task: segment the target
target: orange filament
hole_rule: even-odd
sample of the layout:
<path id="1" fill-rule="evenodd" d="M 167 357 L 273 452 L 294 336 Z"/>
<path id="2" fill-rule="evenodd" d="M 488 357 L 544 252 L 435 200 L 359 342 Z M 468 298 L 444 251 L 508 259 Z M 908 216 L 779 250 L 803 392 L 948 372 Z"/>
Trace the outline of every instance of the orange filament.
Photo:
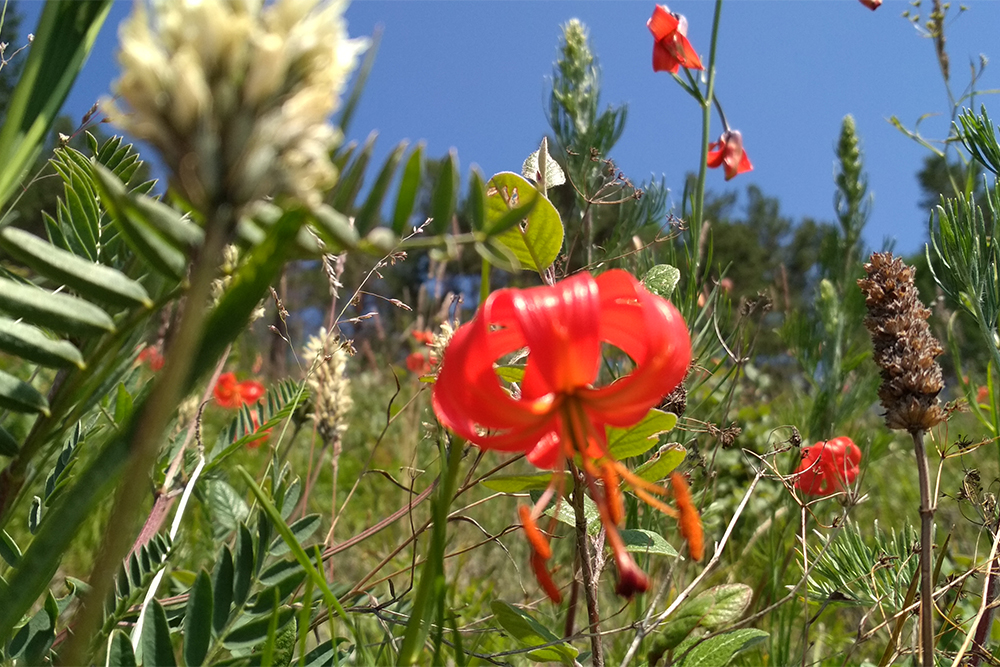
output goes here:
<path id="1" fill-rule="evenodd" d="M 671 484 L 679 512 L 678 522 L 682 537 L 686 540 L 691 557 L 696 561 L 702 560 L 704 553 L 704 542 L 703 529 L 698 511 L 693 502 L 692 497 L 684 477 L 680 473 L 674 472 L 671 476 Z"/>
<path id="2" fill-rule="evenodd" d="M 611 520 L 616 525 L 620 525 L 624 520 L 624 506 L 619 488 L 619 478 L 613 466 L 606 464 L 602 466 L 602 479 L 604 486 L 604 493 L 608 506 Z"/>
<path id="3" fill-rule="evenodd" d="M 527 506 L 521 505 L 518 510 L 522 525 L 527 539 L 534 553 L 539 555 L 543 561 L 551 557 L 551 548 L 546 538 L 540 530 L 531 515 L 531 510 Z"/>

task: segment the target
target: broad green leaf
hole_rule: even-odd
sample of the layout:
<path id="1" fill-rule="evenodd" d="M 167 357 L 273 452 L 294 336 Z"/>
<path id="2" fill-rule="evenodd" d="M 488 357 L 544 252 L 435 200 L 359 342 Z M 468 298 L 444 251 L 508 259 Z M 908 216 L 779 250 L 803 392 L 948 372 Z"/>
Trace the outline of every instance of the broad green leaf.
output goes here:
<path id="1" fill-rule="evenodd" d="M 49 416 L 49 405 L 44 396 L 35 389 L 32 385 L 0 370 L 0 408 L 25 413 L 39 413 Z"/>
<path id="2" fill-rule="evenodd" d="M 205 498 L 215 525 L 222 528 L 226 533 L 237 529 L 241 522 L 245 521 L 249 514 L 249 508 L 244 499 L 229 483 L 222 479 L 217 478 L 207 480 L 204 485 Z"/>
<path id="3" fill-rule="evenodd" d="M 421 142 L 415 147 L 407 161 L 399 187 L 393 216 L 392 231 L 398 236 L 403 236 L 410 232 L 408 227 L 410 218 L 413 212 L 421 184 L 423 173 L 423 156 L 424 144 Z"/>
<path id="4" fill-rule="evenodd" d="M 665 299 L 669 299 L 680 279 L 680 270 L 668 264 L 660 264 L 654 266 L 643 276 L 641 281 L 644 287 L 649 291 Z"/>
<path id="5" fill-rule="evenodd" d="M 0 309 L 14 316 L 23 318 L 27 323 L 47 327 L 59 332 L 84 336 L 98 335 L 115 330 L 114 322 L 106 312 L 85 300 L 65 294 L 52 292 L 32 286 L 5 279 L 0 279 Z"/>
<path id="6" fill-rule="evenodd" d="M 185 664 L 189 666 L 202 664 L 207 653 L 211 640 L 213 624 L 213 591 L 212 582 L 208 573 L 203 569 L 199 573 L 190 591 L 184 619 L 184 656 Z"/>
<path id="7" fill-rule="evenodd" d="M 661 535 L 651 531 L 640 529 L 621 529 L 619 533 L 626 546 L 626 550 L 630 552 L 675 557 L 679 554 Z"/>
<path id="8" fill-rule="evenodd" d="M 660 447 L 656 454 L 648 460 L 636 468 L 633 473 L 642 479 L 651 482 L 656 482 L 665 478 L 683 462 L 686 456 L 686 449 L 678 443 L 669 443 Z"/>
<path id="9" fill-rule="evenodd" d="M 492 235 L 501 224 L 507 224 L 505 219 L 512 210 L 528 206 L 532 207 L 523 218 L 515 218 L 516 222 L 509 228 L 493 237 L 500 243 L 507 247 L 515 256 L 523 269 L 541 272 L 553 263 L 561 250 L 564 232 L 562 222 L 556 209 L 546 198 L 541 196 L 532 184 L 520 176 L 511 172 L 503 172 L 493 176 L 487 184 L 487 202 L 486 206 L 487 232 Z"/>
<path id="10" fill-rule="evenodd" d="M 300 519 L 289 526 L 296 539 L 301 543 L 310 537 L 320 526 L 322 518 L 319 514 L 310 514 Z M 289 553 L 289 547 L 280 536 L 271 545 L 269 552 L 272 556 L 279 556 Z"/>
<path id="11" fill-rule="evenodd" d="M 15 259 L 42 275 L 60 284 L 70 287 L 83 297 L 120 307 L 152 307 L 152 302 L 142 285 L 132 280 L 116 269 L 83 259 L 28 232 L 8 226 L 0 232 L 0 246 Z"/>
<path id="12" fill-rule="evenodd" d="M 282 518 L 287 521 L 296 508 L 301 497 L 303 489 L 300 478 L 296 477 L 289 485 L 283 495 L 280 508 Z"/>
<path id="13" fill-rule="evenodd" d="M 447 157 L 442 161 L 438 177 L 431 196 L 431 203 L 430 216 L 433 220 L 430 227 L 431 232 L 435 234 L 442 234 L 448 232 L 457 204 L 460 181 L 457 151 L 451 149 Z"/>
<path id="14" fill-rule="evenodd" d="M 497 600 L 490 603 L 491 609 L 501 627 L 525 648 L 557 642 L 553 645 L 527 653 L 528 658 L 537 662 L 555 662 L 572 665 L 580 652 L 569 643 L 559 643 L 561 639 L 523 610 L 502 601 Z"/>
<path id="15" fill-rule="evenodd" d="M 0 456 L 15 457 L 20 449 L 20 446 L 16 439 L 4 428 L 0 426 Z"/>
<path id="16" fill-rule="evenodd" d="M 708 639 L 692 648 L 680 663 L 680 667 L 726 667 L 737 653 L 764 641 L 770 634 L 766 632 L 755 628 L 743 628 Z"/>
<path id="17" fill-rule="evenodd" d="M 720 629 L 726 625 L 739 619 L 747 609 L 753 597 L 753 590 L 746 584 L 737 583 L 719 585 L 701 593 L 698 597 L 707 597 L 714 602 L 701 621 L 701 625 L 712 631 Z"/>
<path id="18" fill-rule="evenodd" d="M 537 183 L 541 180 L 541 172 L 539 162 L 540 155 L 544 150 L 545 162 L 545 176 L 544 180 L 546 189 L 564 184 L 567 180 L 564 171 L 548 152 L 548 143 L 547 138 L 543 137 L 540 148 L 529 155 L 522 165 L 522 177 Z"/>
<path id="19" fill-rule="evenodd" d="M 247 598 L 249 591 L 254 569 L 254 550 L 252 537 L 246 525 L 241 523 L 238 530 L 238 539 L 234 561 L 234 578 L 233 603 L 238 606 L 243 604 Z"/>
<path id="20" fill-rule="evenodd" d="M 544 514 L 572 527 L 576 526 L 575 512 L 570 498 L 558 498 L 545 510 Z M 596 504 L 588 495 L 584 495 L 584 514 L 587 524 L 588 533 L 595 534 L 600 530 L 601 526 L 600 514 Z M 535 503 L 540 499 L 541 495 L 540 491 L 533 491 L 530 496 Z"/>
<path id="21" fill-rule="evenodd" d="M 551 482 L 552 473 L 539 473 L 527 475 L 494 475 L 482 481 L 482 485 L 492 490 L 504 493 L 519 493 L 531 490 L 545 490 Z"/>
<path id="22" fill-rule="evenodd" d="M 130 640 L 124 632 L 116 628 L 112 633 L 110 638 L 106 663 L 106 667 L 136 667 L 137 665 Z"/>
<path id="23" fill-rule="evenodd" d="M 163 608 L 158 601 L 152 600 L 147 608 L 140 643 L 143 666 L 170 667 L 177 665 L 172 646 L 168 622 Z"/>
<path id="24" fill-rule="evenodd" d="M 618 460 L 622 460 L 628 457 L 637 456 L 644 453 L 657 444 L 659 435 L 672 430 L 676 425 L 678 419 L 676 415 L 653 408 L 639 423 L 626 429 L 608 427 L 607 432 L 609 455 Z"/>
<path id="25" fill-rule="evenodd" d="M 519 382 L 523 381 L 525 371 L 524 366 L 499 366 L 495 368 L 496 375 L 505 382 Z"/>
<path id="26" fill-rule="evenodd" d="M 8 649 L 8 654 L 12 657 L 27 665 L 41 665 L 55 638 L 55 624 L 57 614 L 53 614 L 54 600 L 49 605 L 48 600 L 52 600 L 51 592 L 47 596 L 47 604 L 43 608 L 38 610 L 25 625 L 21 627 L 11 640 Z"/>
<path id="27" fill-rule="evenodd" d="M 389 187 L 396 173 L 397 168 L 408 145 L 408 141 L 401 141 L 386 160 L 375 182 L 355 220 L 355 224 L 360 234 L 364 234 L 377 225 L 379 221 L 379 215 Z"/>
<path id="28" fill-rule="evenodd" d="M 213 608 L 213 628 L 216 633 L 220 633 L 228 620 L 233 598 L 233 590 L 234 570 L 232 554 L 228 546 L 224 546 L 222 553 L 215 566 L 212 577 L 212 589 L 214 593 Z"/>

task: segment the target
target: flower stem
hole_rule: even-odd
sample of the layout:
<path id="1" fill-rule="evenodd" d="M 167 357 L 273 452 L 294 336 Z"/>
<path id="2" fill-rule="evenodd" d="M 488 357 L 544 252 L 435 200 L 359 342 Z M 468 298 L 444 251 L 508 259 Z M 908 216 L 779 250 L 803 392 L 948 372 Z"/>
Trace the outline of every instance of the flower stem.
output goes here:
<path id="1" fill-rule="evenodd" d="M 570 462 L 570 469 L 574 480 L 573 499 L 577 552 L 581 570 L 582 584 L 585 595 L 587 606 L 592 657 L 591 662 L 594 667 L 604 667 L 604 661 L 602 639 L 600 635 L 600 619 L 597 596 L 597 583 L 594 579 L 590 552 L 584 501 L 585 493 L 584 489 L 585 481 L 584 472 Z"/>
<path id="2" fill-rule="evenodd" d="M 920 513 L 921 520 L 920 581 L 920 632 L 922 651 L 922 667 L 934 667 L 933 595 L 932 574 L 932 537 L 933 517 L 935 510 L 931 497 L 928 466 L 924 442 L 924 430 L 911 431 L 916 453 L 921 498 Z"/>

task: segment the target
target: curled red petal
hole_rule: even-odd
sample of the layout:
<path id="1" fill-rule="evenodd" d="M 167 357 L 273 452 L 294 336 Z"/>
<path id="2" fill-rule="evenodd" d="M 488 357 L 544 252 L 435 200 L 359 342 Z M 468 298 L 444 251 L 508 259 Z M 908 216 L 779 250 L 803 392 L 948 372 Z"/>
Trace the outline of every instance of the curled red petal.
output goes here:
<path id="1" fill-rule="evenodd" d="M 533 551 L 530 558 L 530 563 L 537 580 L 540 585 L 550 599 L 557 604 L 561 602 L 561 594 L 546 566 L 546 559 L 542 557 L 539 553 Z"/>
<path id="2" fill-rule="evenodd" d="M 242 404 L 242 399 L 234 373 L 228 372 L 220 375 L 213 390 L 213 394 L 218 404 L 222 407 L 230 409 L 234 409 L 239 408 Z"/>
<path id="3" fill-rule="evenodd" d="M 244 402 L 252 404 L 257 402 L 265 393 L 265 388 L 263 384 L 256 381 L 249 380 L 243 382 L 238 385 L 239 394 Z"/>

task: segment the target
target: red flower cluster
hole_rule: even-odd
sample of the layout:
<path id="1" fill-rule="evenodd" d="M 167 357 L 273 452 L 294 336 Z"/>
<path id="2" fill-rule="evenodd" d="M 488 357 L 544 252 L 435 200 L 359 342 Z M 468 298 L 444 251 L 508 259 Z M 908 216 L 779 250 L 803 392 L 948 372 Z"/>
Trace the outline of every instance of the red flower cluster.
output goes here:
<path id="1" fill-rule="evenodd" d="M 148 346 L 142 349 L 137 357 L 138 363 L 148 363 L 150 368 L 153 372 L 157 372 L 162 369 L 164 362 L 164 358 L 158 347 L 154 346 Z"/>
<path id="2" fill-rule="evenodd" d="M 711 168 L 724 167 L 726 182 L 739 174 L 751 171 L 753 167 L 743 147 L 742 136 L 739 131 L 731 130 L 726 130 L 717 142 L 710 144 L 707 162 L 707 166 Z"/>
<path id="3" fill-rule="evenodd" d="M 838 437 L 825 442 L 817 442 L 814 446 L 802 448 L 802 460 L 796 470 L 795 487 L 806 494 L 816 496 L 826 496 L 843 490 L 857 478 L 862 455 L 860 450 L 849 437 Z"/>
<path id="4" fill-rule="evenodd" d="M 428 351 L 416 351 L 407 356 L 406 361 L 406 365 L 408 370 L 419 375 L 425 375 L 431 372 L 437 363 L 437 358 Z M 413 337 L 417 342 L 429 347 L 434 341 L 434 334 L 430 331 L 421 331 L 417 330 L 412 332 Z"/>
<path id="5" fill-rule="evenodd" d="M 647 26 L 654 37 L 653 64 L 654 71 L 665 71 L 676 74 L 682 66 L 688 69 L 703 70 L 704 67 L 694 49 L 686 37 L 687 29 L 687 21 L 685 17 L 679 14 L 671 13 L 665 5 L 657 5 L 654 9 L 653 15 L 647 22 Z"/>
<path id="6" fill-rule="evenodd" d="M 220 375 L 213 391 L 216 401 L 221 407 L 229 409 L 239 409 L 244 403 L 249 404 L 255 403 L 265 394 L 265 388 L 260 382 L 249 380 L 237 383 L 235 373 L 229 372 Z"/>
<path id="7" fill-rule="evenodd" d="M 690 362 L 691 345 L 686 323 L 671 303 L 648 292 L 635 278 L 621 270 L 611 270 L 595 278 L 583 272 L 554 285 L 525 289 L 503 289 L 491 294 L 473 320 L 457 330 L 448 346 L 433 394 L 433 407 L 440 421 L 460 436 L 482 448 L 508 452 L 524 452 L 531 463 L 540 468 L 564 471 L 568 464 L 578 460 L 588 492 L 597 505 L 618 570 L 618 594 L 629 597 L 648 588 L 648 580 L 626 550 L 618 529 L 625 516 L 619 486 L 624 479 L 640 498 L 674 517 L 679 513 L 649 494 L 665 495 L 667 491 L 636 476 L 607 453 L 606 426 L 628 427 L 637 423 L 682 381 Z M 558 473 L 535 508 L 522 508 L 519 513 L 532 549 L 531 565 L 541 585 L 554 602 L 561 597 L 544 563 L 552 555 L 546 537 L 534 524 L 555 494 L 563 490 L 563 477 Z M 602 342 L 618 348 L 634 361 L 634 371 L 609 385 L 594 387 L 602 362 Z M 493 362 L 526 347 L 529 351 L 521 384 L 512 394 L 500 384 Z M 689 514 L 685 536 L 694 534 Z M 674 489 L 679 505 L 684 492 Z M 692 556 L 701 549 L 691 543 Z"/>

